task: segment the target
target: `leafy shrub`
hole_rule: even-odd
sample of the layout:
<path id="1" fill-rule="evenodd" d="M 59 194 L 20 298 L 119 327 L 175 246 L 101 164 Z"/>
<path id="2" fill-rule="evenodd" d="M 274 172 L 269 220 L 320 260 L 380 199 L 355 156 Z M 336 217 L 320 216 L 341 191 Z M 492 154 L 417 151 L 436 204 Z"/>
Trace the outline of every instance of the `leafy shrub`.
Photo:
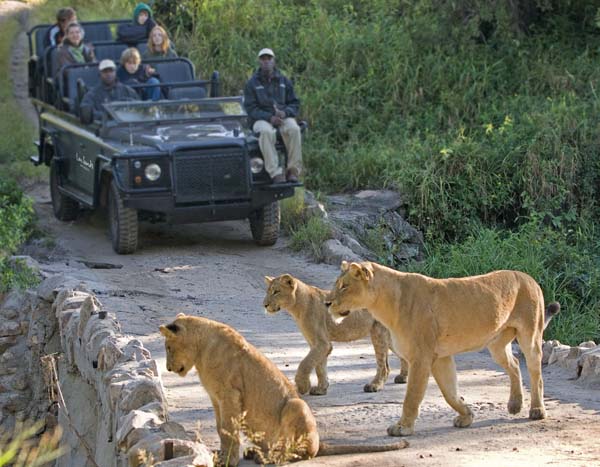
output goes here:
<path id="1" fill-rule="evenodd" d="M 188 53 L 205 76 L 213 69 L 220 69 L 225 93 L 239 93 L 256 64 L 256 51 L 265 45 L 274 48 L 280 67 L 294 78 L 303 103 L 301 114 L 311 122 L 311 133 L 305 144 L 306 180 L 308 187 L 325 191 L 378 187 L 399 187 L 412 207 L 410 220 L 434 238 L 465 239 L 473 225 L 513 227 L 534 214 L 543 212 L 546 222 L 572 225 L 583 209 L 595 214 L 600 167 L 595 156 L 599 151 L 596 57 L 600 42 L 593 19 L 598 6 L 592 0 L 495 2 L 490 0 L 454 2 L 380 0 L 319 2 L 312 0 L 233 0 L 226 2 L 187 0 L 171 5 L 166 19 L 176 35 L 177 46 Z M 184 17 L 174 14 L 182 8 L 189 12 Z"/>
<path id="2" fill-rule="evenodd" d="M 33 212 L 31 200 L 25 197 L 15 181 L 0 177 L 0 260 L 15 252 L 17 247 L 27 238 L 28 230 L 31 225 L 33 217 Z"/>
<path id="3" fill-rule="evenodd" d="M 36 279 L 26 267 L 18 267 L 13 270 L 8 263 L 8 259 L 28 237 L 33 221 L 33 212 L 31 200 L 25 197 L 15 181 L 0 176 L 0 292 L 4 292 L 14 286 L 25 287 L 35 284 Z"/>

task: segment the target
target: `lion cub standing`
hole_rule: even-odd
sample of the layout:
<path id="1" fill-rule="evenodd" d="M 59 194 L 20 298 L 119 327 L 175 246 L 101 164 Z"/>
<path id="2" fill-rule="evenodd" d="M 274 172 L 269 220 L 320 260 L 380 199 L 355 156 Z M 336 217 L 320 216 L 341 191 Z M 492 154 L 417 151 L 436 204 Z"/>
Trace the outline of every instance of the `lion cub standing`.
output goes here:
<path id="1" fill-rule="evenodd" d="M 370 335 L 375 352 L 378 371 L 372 381 L 364 386 L 364 392 L 376 392 L 382 389 L 390 372 L 388 361 L 388 350 L 391 344 L 390 332 L 366 310 L 359 311 L 338 323 L 330 315 L 324 303 L 328 291 L 308 285 L 287 273 L 276 278 L 265 276 L 265 282 L 268 287 L 263 305 L 269 314 L 277 313 L 281 309 L 287 309 L 293 317 L 310 347 L 310 351 L 299 365 L 295 378 L 297 389 L 301 394 L 322 395 L 326 394 L 329 385 L 327 375 L 327 359 L 332 350 L 332 342 L 348 342 L 360 339 Z M 395 379 L 395 383 L 406 383 L 409 365 L 401 358 L 401 373 Z M 315 387 L 310 387 L 310 375 L 314 368 L 319 384 Z"/>
<path id="2" fill-rule="evenodd" d="M 173 323 L 160 326 L 160 332 L 164 336 L 167 358 L 167 369 L 183 377 L 195 366 L 201 382 L 208 394 L 213 405 L 221 445 L 220 458 L 231 466 L 236 466 L 239 461 L 240 438 L 234 423 L 245 415 L 246 428 L 251 433 L 265 435 L 258 445 L 262 454 L 269 456 L 269 450 L 278 446 L 296 446 L 295 459 L 307 459 L 319 455 L 327 455 L 374 452 L 400 449 L 409 446 L 406 442 L 383 445 L 354 445 L 330 446 L 320 442 L 315 419 L 308 405 L 298 395 L 293 385 L 276 366 L 230 326 L 207 319 L 179 314 Z M 255 460 L 262 461 L 261 453 L 256 453 Z"/>

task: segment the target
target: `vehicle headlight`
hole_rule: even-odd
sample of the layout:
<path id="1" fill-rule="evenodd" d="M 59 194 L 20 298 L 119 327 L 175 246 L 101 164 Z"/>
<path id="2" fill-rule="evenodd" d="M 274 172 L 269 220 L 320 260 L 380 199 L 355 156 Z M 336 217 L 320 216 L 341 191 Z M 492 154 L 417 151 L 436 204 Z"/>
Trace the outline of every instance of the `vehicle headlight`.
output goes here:
<path id="1" fill-rule="evenodd" d="M 262 171 L 264 167 L 264 163 L 263 159 L 259 158 L 260 157 L 250 158 L 250 167 L 251 171 L 253 174 L 257 174 L 261 172 Z"/>
<path id="2" fill-rule="evenodd" d="M 154 163 L 153 163 L 146 166 L 144 172 L 145 176 L 149 181 L 153 182 L 159 179 L 161 175 L 161 169 L 159 165 Z"/>

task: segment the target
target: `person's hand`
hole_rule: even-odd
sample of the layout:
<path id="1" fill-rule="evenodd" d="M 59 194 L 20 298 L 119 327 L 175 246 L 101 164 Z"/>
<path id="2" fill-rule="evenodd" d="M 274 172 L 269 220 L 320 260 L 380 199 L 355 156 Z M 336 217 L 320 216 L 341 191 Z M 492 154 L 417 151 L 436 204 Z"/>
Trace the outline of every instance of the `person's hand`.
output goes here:
<path id="1" fill-rule="evenodd" d="M 284 119 L 286 117 L 286 113 L 284 111 L 277 109 L 276 110 L 274 115 L 280 119 Z"/>
<path id="2" fill-rule="evenodd" d="M 276 115 L 275 115 L 270 118 L 270 122 L 273 126 L 277 127 L 283 124 L 283 122 L 282 118 L 281 118 Z"/>

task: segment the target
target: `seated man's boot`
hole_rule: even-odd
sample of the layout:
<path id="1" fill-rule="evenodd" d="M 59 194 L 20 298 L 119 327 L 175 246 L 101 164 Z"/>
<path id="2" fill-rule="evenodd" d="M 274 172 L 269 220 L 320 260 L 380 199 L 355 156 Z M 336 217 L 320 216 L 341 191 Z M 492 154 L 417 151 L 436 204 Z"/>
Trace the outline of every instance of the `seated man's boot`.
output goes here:
<path id="1" fill-rule="evenodd" d="M 297 169 L 293 168 L 289 168 L 286 173 L 286 178 L 288 182 L 292 183 L 296 183 L 299 181 L 298 177 L 298 173 Z"/>
<path id="2" fill-rule="evenodd" d="M 284 175 L 283 174 L 279 174 L 273 177 L 272 178 L 272 183 L 275 184 L 282 184 L 286 182 L 286 179 Z"/>

